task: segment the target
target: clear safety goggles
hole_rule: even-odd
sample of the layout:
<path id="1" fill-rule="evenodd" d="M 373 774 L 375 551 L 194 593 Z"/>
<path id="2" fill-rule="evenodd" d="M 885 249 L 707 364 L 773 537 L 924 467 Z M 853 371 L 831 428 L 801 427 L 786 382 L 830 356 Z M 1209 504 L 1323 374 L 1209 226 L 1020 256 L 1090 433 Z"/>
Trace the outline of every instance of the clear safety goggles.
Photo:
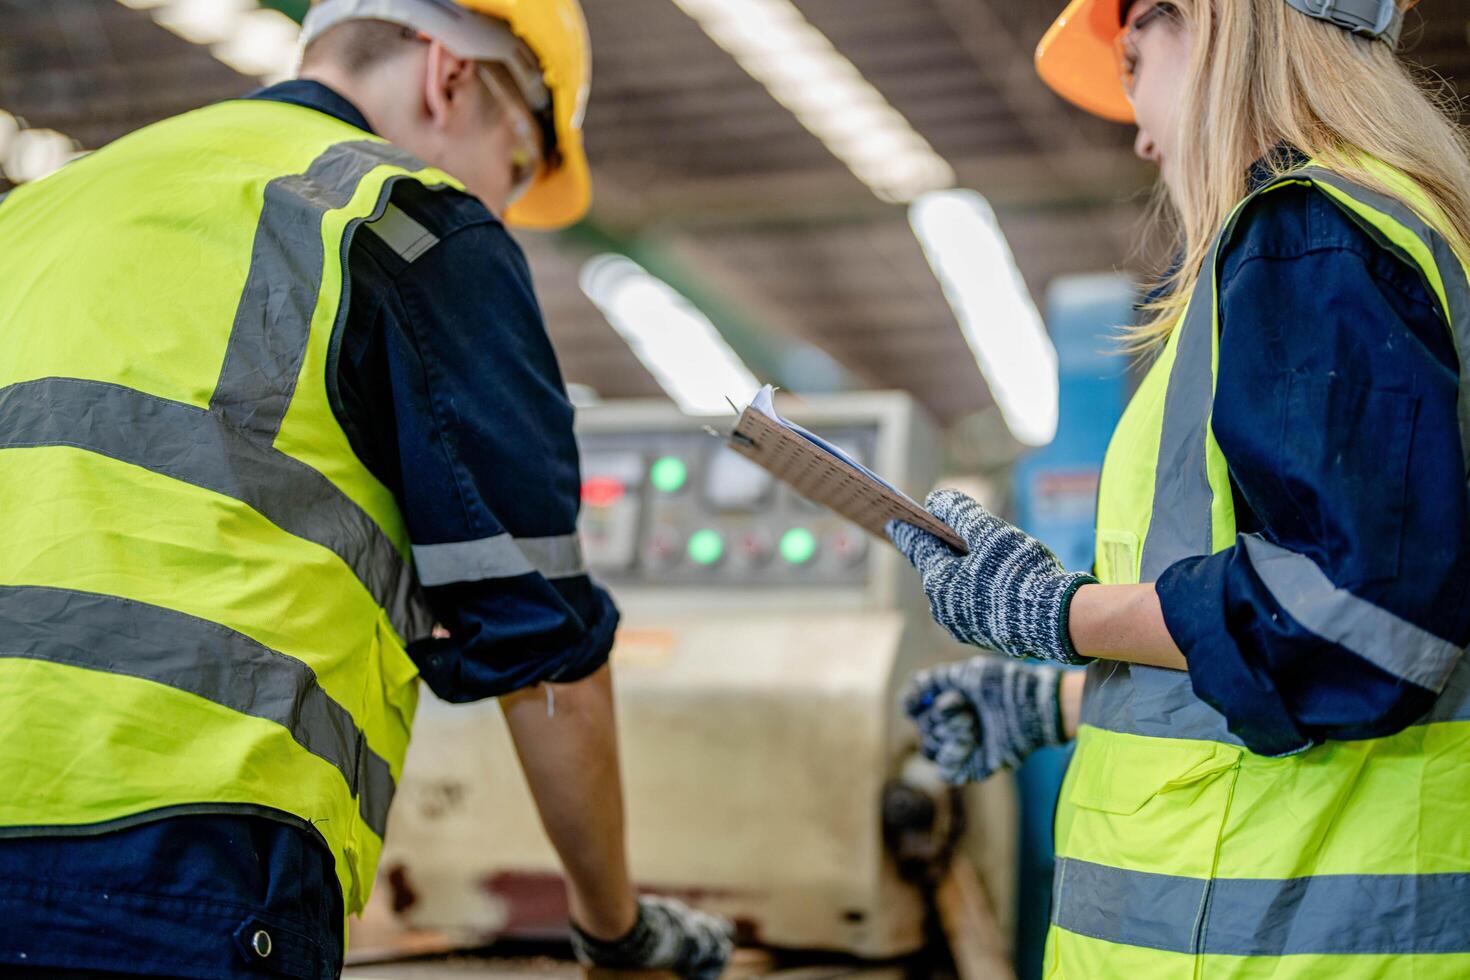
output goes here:
<path id="1" fill-rule="evenodd" d="M 1115 39 L 1114 44 L 1120 79 L 1125 93 L 1131 98 L 1134 90 L 1138 63 L 1137 43 L 1142 34 L 1152 25 L 1160 21 L 1177 17 L 1181 11 L 1172 3 L 1160 1 L 1127 26 L 1121 29 Z"/>
<path id="2" fill-rule="evenodd" d="M 519 95 L 511 90 L 483 63 L 476 63 L 479 77 L 508 118 L 514 140 L 511 156 L 512 180 L 507 204 L 513 204 L 525 194 L 546 164 L 540 138 L 540 130 L 535 120 Z"/>

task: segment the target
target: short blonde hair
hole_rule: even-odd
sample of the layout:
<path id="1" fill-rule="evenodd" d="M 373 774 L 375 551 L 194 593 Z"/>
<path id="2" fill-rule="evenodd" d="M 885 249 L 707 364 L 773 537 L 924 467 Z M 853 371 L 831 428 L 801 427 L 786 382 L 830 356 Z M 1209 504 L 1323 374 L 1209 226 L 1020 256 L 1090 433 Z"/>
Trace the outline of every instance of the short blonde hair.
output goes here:
<path id="1" fill-rule="evenodd" d="M 343 22 L 332 27 L 311 42 L 302 53 L 302 68 L 324 63 L 330 63 L 352 75 L 360 75 L 377 66 L 392 60 L 408 49 L 407 43 L 417 37 L 411 29 L 387 21 L 364 19 Z"/>

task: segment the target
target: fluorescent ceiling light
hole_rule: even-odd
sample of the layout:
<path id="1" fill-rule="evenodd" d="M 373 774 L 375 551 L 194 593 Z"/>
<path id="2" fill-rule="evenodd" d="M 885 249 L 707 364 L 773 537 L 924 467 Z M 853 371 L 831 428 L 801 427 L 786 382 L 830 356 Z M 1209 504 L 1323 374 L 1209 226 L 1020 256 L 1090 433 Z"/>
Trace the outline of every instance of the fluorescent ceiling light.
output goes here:
<path id="1" fill-rule="evenodd" d="M 234 34 L 244 13 L 257 7 L 255 0 L 173 0 L 155 9 L 153 16 L 155 22 L 194 44 L 209 45 L 224 41 Z"/>
<path id="2" fill-rule="evenodd" d="M 693 415 L 728 414 L 727 399 L 741 405 L 753 397 L 761 385 L 708 319 L 688 299 L 626 257 L 607 253 L 587 261 L 578 278 L 582 289 L 662 387 L 684 412 Z"/>
<path id="3" fill-rule="evenodd" d="M 192 43 L 208 46 L 215 57 L 236 71 L 272 83 L 290 77 L 295 64 L 299 25 L 280 11 L 262 6 L 258 0 L 117 0 L 132 9 L 150 11 L 155 22 Z"/>
<path id="4" fill-rule="evenodd" d="M 833 153 L 882 200 L 906 204 L 926 192 L 952 187 L 956 178 L 952 168 L 908 122 L 806 18 L 790 0 L 673 0 Z"/>
<path id="5" fill-rule="evenodd" d="M 220 60 L 242 74 L 266 78 L 285 78 L 292 73 L 296 59 L 299 25 L 284 13 L 270 8 L 260 8 L 242 15 L 232 36 L 213 45 L 210 50 Z"/>
<path id="6" fill-rule="evenodd" d="M 27 128 L 23 121 L 0 109 L 0 170 L 11 183 L 19 184 L 37 180 L 48 175 L 80 154 L 79 145 L 71 138 L 54 130 Z"/>
<path id="7" fill-rule="evenodd" d="M 1057 360 L 1054 348 L 1015 265 L 1014 258 L 985 199 L 972 191 L 953 190 L 956 178 L 953 168 L 789 0 L 673 0 L 882 200 L 910 204 L 910 221 L 1011 430 L 1023 444 L 1044 445 L 1054 438 L 1057 422 Z"/>
<path id="8" fill-rule="evenodd" d="M 909 209 L 909 221 L 958 321 L 1011 432 L 1023 445 L 1047 445 L 1055 436 L 1058 419 L 1058 356 L 986 198 L 971 190 L 949 190 L 922 195 Z"/>

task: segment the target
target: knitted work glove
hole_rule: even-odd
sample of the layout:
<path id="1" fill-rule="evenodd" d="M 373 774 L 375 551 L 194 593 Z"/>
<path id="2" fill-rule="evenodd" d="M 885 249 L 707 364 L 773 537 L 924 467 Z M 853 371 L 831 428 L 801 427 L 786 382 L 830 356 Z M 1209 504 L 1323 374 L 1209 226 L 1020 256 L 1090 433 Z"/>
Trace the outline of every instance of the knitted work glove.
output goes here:
<path id="1" fill-rule="evenodd" d="M 677 900 L 656 896 L 640 896 L 638 918 L 631 930 L 618 940 L 604 941 L 588 935 L 572 922 L 572 944 L 576 957 L 583 965 L 617 969 L 655 969 L 671 971 L 691 980 L 713 980 L 722 973 L 732 951 L 732 927 L 723 919 L 690 908 Z"/>
<path id="2" fill-rule="evenodd" d="M 938 538 L 914 526 L 892 521 L 885 530 L 896 546 L 919 571 L 934 619 L 958 641 L 997 650 L 1014 657 L 1031 657 L 1068 664 L 1089 662 L 1074 651 L 1066 623 L 1072 596 L 1080 586 L 1098 581 L 1088 574 L 1065 572 L 1055 555 L 1040 542 L 990 513 L 979 503 L 957 490 L 938 490 L 928 496 L 925 507 L 951 527 L 969 544 L 969 555 L 961 556 Z"/>
<path id="3" fill-rule="evenodd" d="M 1037 748 L 1063 743 L 1059 696 L 1060 668 L 1021 663 L 983 654 L 970 659 L 921 671 L 912 677 L 904 696 L 904 708 L 919 728 L 921 754 L 937 764 L 942 778 L 953 784 L 981 781 L 1001 768 L 1016 768 Z"/>

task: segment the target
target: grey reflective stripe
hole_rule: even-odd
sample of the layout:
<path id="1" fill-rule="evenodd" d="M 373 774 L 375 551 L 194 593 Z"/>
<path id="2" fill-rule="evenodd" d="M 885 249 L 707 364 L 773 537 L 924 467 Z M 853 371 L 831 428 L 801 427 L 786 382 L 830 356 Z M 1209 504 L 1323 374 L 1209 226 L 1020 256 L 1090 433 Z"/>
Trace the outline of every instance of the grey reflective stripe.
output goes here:
<path id="1" fill-rule="evenodd" d="M 1053 921 L 1059 928 L 1108 942 L 1188 954 L 1272 957 L 1295 955 L 1400 955 L 1470 953 L 1470 874 L 1452 873 L 1409 875 L 1329 875 L 1284 879 L 1201 879 L 1124 870 L 1064 857 L 1057 861 Z"/>
<path id="2" fill-rule="evenodd" d="M 1190 738 L 1244 746 L 1242 741 L 1227 730 L 1225 718 L 1194 695 L 1187 673 L 1100 660 L 1088 666 L 1081 715 L 1082 723 L 1101 729 L 1160 738 Z M 1433 707 L 1416 725 L 1470 721 L 1470 658 L 1460 658 Z"/>
<path id="3" fill-rule="evenodd" d="M 1181 322 L 1173 366 L 1168 379 L 1149 528 L 1141 551 L 1140 580 L 1153 582 L 1166 568 L 1183 558 L 1213 552 L 1212 506 L 1213 493 L 1208 476 L 1207 435 L 1213 407 L 1216 263 L 1224 243 L 1229 240 L 1235 225 L 1234 217 L 1217 238 L 1204 262 L 1202 275 Z M 1188 673 L 1138 665 L 1098 662 L 1089 666 L 1082 721 L 1107 730 L 1159 737 L 1189 738 L 1243 744 L 1227 730 L 1225 718 L 1194 695 Z"/>
<path id="4" fill-rule="evenodd" d="M 1176 354 L 1167 385 L 1150 523 L 1141 554 L 1140 581 L 1151 582 L 1178 559 L 1212 552 L 1211 508 L 1213 495 L 1208 479 L 1206 437 L 1212 410 L 1214 383 L 1213 363 L 1215 267 L 1221 244 L 1229 236 L 1229 228 L 1217 238 L 1204 263 L 1201 281 L 1190 299 L 1177 342 Z"/>
<path id="5" fill-rule="evenodd" d="M 1268 542 L 1253 533 L 1240 538 L 1253 569 L 1281 608 L 1304 628 L 1327 641 L 1343 647 L 1394 676 L 1439 693 L 1464 654 L 1463 649 L 1333 584 L 1311 559 Z"/>
<path id="6" fill-rule="evenodd" d="M 184 691 L 230 709 L 282 725 L 304 749 L 337 767 L 358 804 L 363 821 L 381 837 L 395 788 L 388 763 L 370 749 L 348 710 L 325 693 L 310 666 L 216 623 L 160 607 L 108 595 L 35 586 L 0 586 L 0 657 L 32 659 L 139 678 Z"/>
<path id="7" fill-rule="evenodd" d="M 252 247 L 251 262 L 210 408 L 230 424 L 268 440 L 274 440 L 292 398 L 308 344 L 312 316 L 321 294 L 324 261 L 321 232 L 325 212 L 343 207 L 351 200 L 362 179 L 379 166 L 389 165 L 410 170 L 422 170 L 426 165 L 406 152 L 385 143 L 365 140 L 334 144 L 313 161 L 305 173 L 275 178 L 265 187 L 263 207 Z"/>
<path id="8" fill-rule="evenodd" d="M 430 545 L 414 545 L 413 554 L 419 581 L 426 586 L 507 578 L 538 572 L 548 579 L 566 578 L 584 574 L 585 569 L 577 535 L 517 539 L 506 533 L 477 540 Z"/>
<path id="9" fill-rule="evenodd" d="M 1195 695 L 1188 672 L 1099 660 L 1087 667 L 1081 722 L 1105 730 L 1161 738 L 1188 738 L 1244 746 L 1243 741 L 1229 731 L 1225 717 Z"/>
<path id="10" fill-rule="evenodd" d="M 381 217 L 365 226 L 407 262 L 411 263 L 438 243 L 439 239 L 398 207 L 390 203 Z"/>
<path id="11" fill-rule="evenodd" d="M 218 414 L 114 384 L 77 379 L 47 378 L 0 388 L 0 449 L 67 445 L 107 456 L 241 501 L 290 534 L 314 542 L 340 556 L 387 614 L 400 635 L 408 641 L 429 635 L 434 620 L 405 560 L 375 521 L 325 477 L 311 467 L 230 426 Z"/>
<path id="12" fill-rule="evenodd" d="M 1466 475 L 1470 478 L 1470 287 L 1463 264 L 1443 236 L 1400 200 L 1352 183 L 1324 168 L 1310 167 L 1295 174 L 1332 187 L 1366 207 L 1376 211 L 1403 226 L 1427 245 L 1432 255 L 1441 279 L 1448 309 L 1446 313 L 1459 361 L 1458 416 Z M 1363 226 L 1367 232 L 1396 254 L 1401 254 L 1396 246 L 1384 239 L 1381 231 L 1362 222 L 1358 216 L 1334 199 L 1336 203 Z M 1401 256 L 1418 270 L 1418 264 L 1405 256 Z"/>
<path id="13" fill-rule="evenodd" d="M 579 535 L 575 534 L 534 538 L 517 538 L 517 544 L 536 570 L 549 579 L 567 578 L 585 574 L 585 568 Z"/>
<path id="14" fill-rule="evenodd" d="M 1463 658 L 1453 671 L 1444 689 L 1428 714 L 1418 723 L 1423 724 L 1457 721 L 1470 721 L 1470 658 Z"/>

